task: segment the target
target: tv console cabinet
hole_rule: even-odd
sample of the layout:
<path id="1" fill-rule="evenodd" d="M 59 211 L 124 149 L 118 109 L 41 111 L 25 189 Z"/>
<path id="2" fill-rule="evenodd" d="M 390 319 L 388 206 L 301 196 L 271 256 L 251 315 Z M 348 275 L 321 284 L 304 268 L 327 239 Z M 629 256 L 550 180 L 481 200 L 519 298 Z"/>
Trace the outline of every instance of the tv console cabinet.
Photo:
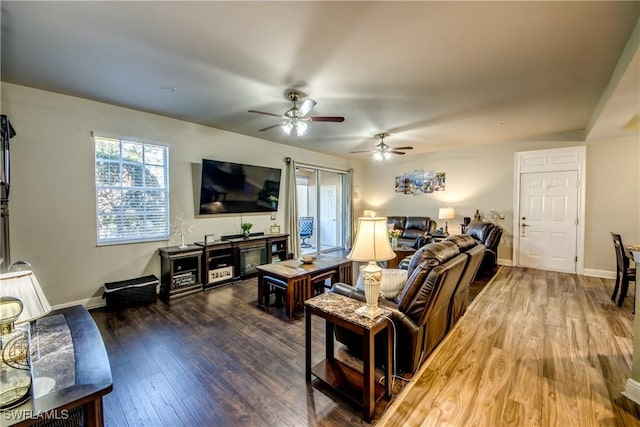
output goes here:
<path id="1" fill-rule="evenodd" d="M 161 274 L 160 297 L 167 300 L 201 291 L 203 287 L 202 282 L 201 264 L 202 252 L 202 247 L 195 245 L 188 245 L 185 249 L 175 246 L 163 248 L 159 248 L 159 253 L 161 257 Z"/>
<path id="2" fill-rule="evenodd" d="M 253 234 L 246 238 L 233 236 L 224 238 L 210 243 L 198 242 L 183 249 L 176 247 L 160 248 L 161 264 L 161 297 L 167 300 L 230 283 L 235 280 L 240 280 L 256 276 L 257 272 L 255 266 L 263 264 L 272 263 L 287 259 L 288 255 L 288 234 Z"/>

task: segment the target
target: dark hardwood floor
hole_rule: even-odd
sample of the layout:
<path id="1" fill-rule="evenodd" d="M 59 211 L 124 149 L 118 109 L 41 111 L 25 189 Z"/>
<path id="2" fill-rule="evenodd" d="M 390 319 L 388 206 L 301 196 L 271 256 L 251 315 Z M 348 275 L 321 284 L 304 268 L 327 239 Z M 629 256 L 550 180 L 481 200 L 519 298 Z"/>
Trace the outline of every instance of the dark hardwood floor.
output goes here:
<path id="1" fill-rule="evenodd" d="M 288 426 L 316 425 L 339 426 L 361 424 L 360 411 L 329 391 L 306 386 L 304 370 L 304 320 L 301 312 L 293 321 L 286 320 L 283 308 L 272 307 L 267 312 L 257 306 L 256 278 L 175 300 L 168 305 L 163 302 L 111 312 L 101 309 L 90 311 L 103 335 L 110 360 L 115 390 L 104 398 L 106 426 Z M 324 322 L 313 318 L 313 363 L 321 360 L 324 350 Z"/>

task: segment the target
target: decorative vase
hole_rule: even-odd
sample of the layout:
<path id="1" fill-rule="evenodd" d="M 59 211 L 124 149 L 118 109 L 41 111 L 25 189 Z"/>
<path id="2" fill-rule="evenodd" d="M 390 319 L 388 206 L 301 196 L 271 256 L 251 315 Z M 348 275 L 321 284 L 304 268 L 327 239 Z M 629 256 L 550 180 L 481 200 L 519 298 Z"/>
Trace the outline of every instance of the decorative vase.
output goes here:
<path id="1" fill-rule="evenodd" d="M 392 237 L 391 240 L 391 245 L 392 249 L 397 249 L 398 243 L 398 238 L 396 237 Z"/>
<path id="2" fill-rule="evenodd" d="M 242 234 L 244 238 L 248 238 L 250 235 L 250 229 L 243 229 Z"/>
<path id="3" fill-rule="evenodd" d="M 183 249 L 187 247 L 186 243 L 185 245 L 185 240 L 184 238 L 185 234 L 183 230 L 180 235 L 181 237 L 181 242 L 178 248 Z"/>

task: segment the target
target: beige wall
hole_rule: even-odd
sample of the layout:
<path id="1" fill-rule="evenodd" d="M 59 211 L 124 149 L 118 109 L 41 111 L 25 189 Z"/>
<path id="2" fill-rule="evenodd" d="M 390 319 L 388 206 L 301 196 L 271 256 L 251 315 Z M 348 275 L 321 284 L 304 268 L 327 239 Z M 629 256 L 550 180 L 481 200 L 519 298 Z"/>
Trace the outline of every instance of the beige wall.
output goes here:
<path id="1" fill-rule="evenodd" d="M 354 163 L 342 158 L 322 154 L 142 112 L 2 82 L 2 114 L 8 115 L 18 135 L 11 140 L 12 172 L 10 207 L 11 247 L 12 260 L 27 260 L 31 263 L 51 303 L 55 305 L 68 304 L 101 296 L 103 283 L 151 274 L 160 275 L 159 247 L 178 244 L 179 239 L 173 235 L 170 242 L 165 241 L 100 247 L 96 246 L 94 162 L 94 147 L 91 132 L 169 145 L 170 157 L 170 199 L 172 220 L 182 213 L 195 228 L 186 238 L 187 242 L 202 240 L 204 234 L 213 233 L 217 235 L 240 233 L 239 215 L 195 217 L 192 165 L 201 163 L 202 157 L 283 168 L 282 184 L 286 183 L 283 157 L 289 156 L 296 160 L 343 170 L 354 168 Z M 271 221 L 269 213 L 243 216 L 255 224 L 252 231 L 267 231 Z M 276 222 L 284 227 L 284 203 L 280 203 Z"/>
<path id="2" fill-rule="evenodd" d="M 505 230 L 499 249 L 498 257 L 504 262 L 511 263 L 512 255 L 514 197 L 514 153 L 521 151 L 587 145 L 587 166 L 585 236 L 585 273 L 597 274 L 606 273 L 612 274 L 615 270 L 615 259 L 610 234 L 611 230 L 620 232 L 627 243 L 640 242 L 640 231 L 638 227 L 640 212 L 638 197 L 640 176 L 638 160 L 640 141 L 636 135 L 625 139 L 586 142 L 564 138 L 557 141 L 526 141 L 503 143 L 417 155 L 407 155 L 383 164 L 375 162 L 368 163 L 362 172 L 364 184 L 363 191 L 365 195 L 362 209 L 371 208 L 384 215 L 422 215 L 431 216 L 442 226 L 442 220 L 437 220 L 439 207 L 451 206 L 455 208 L 457 219 L 449 221 L 449 231 L 456 234 L 464 216 L 472 217 L 477 208 L 485 216 L 492 208 L 505 215 L 505 219 L 498 222 Z M 411 196 L 393 192 L 395 176 L 419 169 L 446 173 L 446 191 L 422 196 Z"/>

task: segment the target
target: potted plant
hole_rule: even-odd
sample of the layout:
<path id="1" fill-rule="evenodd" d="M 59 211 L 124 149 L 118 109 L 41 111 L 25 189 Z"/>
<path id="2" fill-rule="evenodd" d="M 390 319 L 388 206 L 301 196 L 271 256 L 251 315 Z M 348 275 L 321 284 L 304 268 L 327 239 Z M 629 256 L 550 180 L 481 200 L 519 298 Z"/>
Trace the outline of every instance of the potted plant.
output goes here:
<path id="1" fill-rule="evenodd" d="M 252 227 L 252 223 L 246 222 L 242 222 L 241 224 L 242 234 L 244 238 L 248 238 L 250 235 L 250 230 Z"/>
<path id="2" fill-rule="evenodd" d="M 401 235 L 402 231 L 397 229 L 391 229 L 393 230 L 389 230 L 389 235 L 391 239 L 391 245 L 393 249 L 397 248 L 398 241 L 398 237 Z"/>

